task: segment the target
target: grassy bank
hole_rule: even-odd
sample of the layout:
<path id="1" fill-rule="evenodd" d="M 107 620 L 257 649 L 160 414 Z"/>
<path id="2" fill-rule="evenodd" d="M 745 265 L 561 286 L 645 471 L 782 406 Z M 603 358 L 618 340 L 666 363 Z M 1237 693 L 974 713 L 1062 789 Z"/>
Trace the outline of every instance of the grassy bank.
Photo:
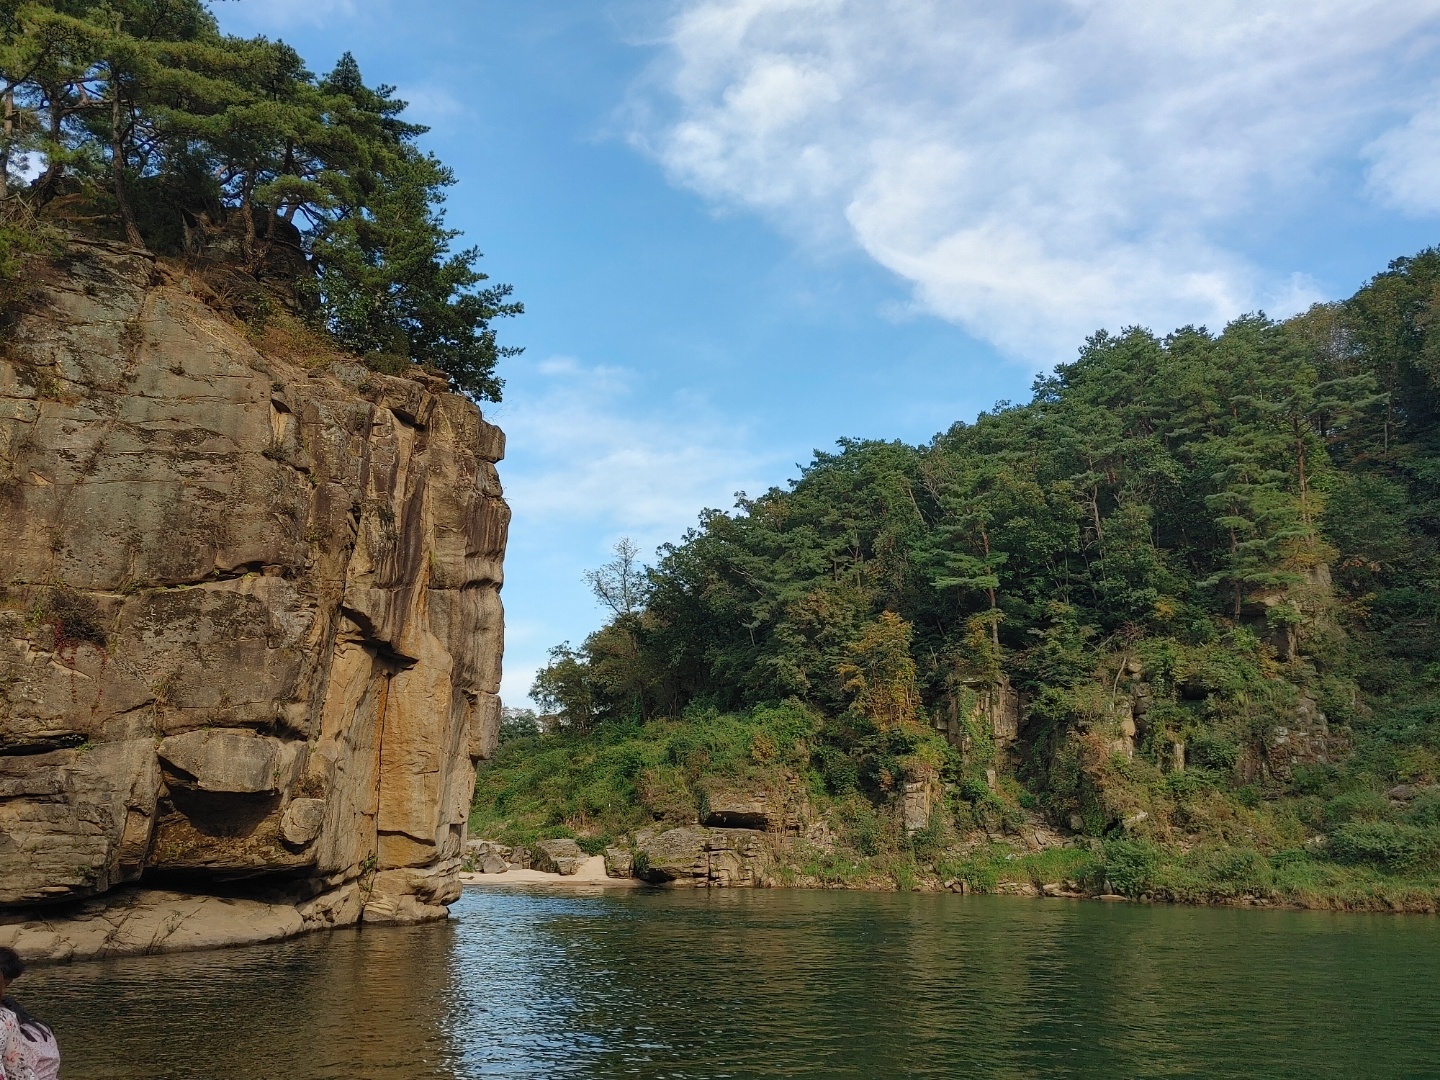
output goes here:
<path id="1" fill-rule="evenodd" d="M 1440 910 L 1440 791 L 1419 790 L 1406 800 L 1387 798 L 1378 781 L 1337 769 L 1316 771 L 1289 785 L 1262 789 L 1202 768 L 1150 777 L 1144 818 L 1092 833 L 1049 825 L 1045 798 L 1031 794 L 1013 774 L 1001 773 L 992 785 L 940 736 L 922 730 L 856 733 L 853 719 L 839 722 L 796 704 L 733 714 L 693 709 L 680 718 L 606 727 L 586 736 L 562 733 L 508 739 L 479 773 L 470 834 L 523 846 L 548 837 L 570 836 L 591 852 L 629 844 L 638 831 L 697 823 L 714 791 L 767 791 L 796 809 L 805 825 L 787 840 L 772 879 L 780 885 L 877 889 L 963 889 L 984 893 L 1070 893 L 1205 904 L 1276 904 L 1328 909 L 1422 911 Z M 903 776 L 932 775 L 938 799 L 927 825 L 906 835 L 899 810 Z M 1143 772 L 1134 761 L 1116 760 L 1113 767 Z"/>

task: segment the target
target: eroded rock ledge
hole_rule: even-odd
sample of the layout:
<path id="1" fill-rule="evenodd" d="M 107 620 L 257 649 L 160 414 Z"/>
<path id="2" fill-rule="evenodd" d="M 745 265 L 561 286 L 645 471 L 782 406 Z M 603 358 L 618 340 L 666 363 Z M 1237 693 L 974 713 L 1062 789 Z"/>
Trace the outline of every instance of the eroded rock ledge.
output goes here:
<path id="1" fill-rule="evenodd" d="M 185 890 L 175 910 L 223 910 L 198 898 L 225 891 L 232 916 L 244 902 L 291 908 L 273 915 L 288 931 L 363 921 L 404 922 L 442 916 L 459 891 L 457 872 L 477 760 L 497 743 L 503 618 L 499 594 L 509 516 L 494 464 L 503 457 L 504 435 L 439 378 L 389 378 L 325 355 L 267 356 L 143 252 L 113 244 L 77 242 L 41 275 L 0 356 L 0 912 L 0 943 L 66 915 L 104 919 L 94 900 L 127 883 Z M 149 904 L 127 888 L 122 907 Z"/>

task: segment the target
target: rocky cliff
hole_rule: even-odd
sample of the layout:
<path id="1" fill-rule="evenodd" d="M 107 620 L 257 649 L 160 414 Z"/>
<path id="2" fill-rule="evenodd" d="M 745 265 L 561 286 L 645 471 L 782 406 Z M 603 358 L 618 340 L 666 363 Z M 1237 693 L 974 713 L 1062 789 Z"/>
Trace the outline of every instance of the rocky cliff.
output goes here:
<path id="1" fill-rule="evenodd" d="M 477 761 L 497 742 L 503 621 L 499 591 L 509 515 L 494 466 L 503 457 L 504 435 L 440 378 L 380 376 L 323 348 L 263 352 L 179 270 L 119 244 L 73 242 L 62 257 L 36 269 L 23 310 L 13 311 L 0 364 L 0 908 L 0 939 L 31 933 L 31 952 L 65 953 L 55 936 L 61 916 L 137 909 L 134 885 L 213 895 L 280 908 L 288 931 L 360 921 L 410 921 L 441 916 L 459 891 L 457 872 Z"/>

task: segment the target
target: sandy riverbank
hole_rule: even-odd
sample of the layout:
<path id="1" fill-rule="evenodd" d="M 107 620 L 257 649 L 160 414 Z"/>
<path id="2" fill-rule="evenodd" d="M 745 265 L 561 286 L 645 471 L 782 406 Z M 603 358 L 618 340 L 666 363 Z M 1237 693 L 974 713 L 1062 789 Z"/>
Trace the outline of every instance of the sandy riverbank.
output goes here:
<path id="1" fill-rule="evenodd" d="M 604 857 L 596 855 L 585 860 L 574 875 L 563 875 L 528 869 L 512 868 L 501 874 L 461 873 L 460 878 L 464 886 L 548 885 L 573 886 L 598 886 L 624 888 L 637 887 L 643 883 L 633 878 L 615 878 L 606 876 Z"/>

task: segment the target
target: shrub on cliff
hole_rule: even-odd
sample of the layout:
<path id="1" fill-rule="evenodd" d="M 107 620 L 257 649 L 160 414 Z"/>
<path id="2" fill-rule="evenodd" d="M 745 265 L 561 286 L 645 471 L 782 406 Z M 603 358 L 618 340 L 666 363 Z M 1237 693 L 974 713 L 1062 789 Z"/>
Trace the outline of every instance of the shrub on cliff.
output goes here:
<path id="1" fill-rule="evenodd" d="M 1337 827 L 1327 839 L 1327 848 L 1332 858 L 1344 863 L 1363 863 L 1394 872 L 1402 872 L 1433 863 L 1440 851 L 1440 830 L 1390 822 L 1349 822 Z"/>
<path id="2" fill-rule="evenodd" d="M 1103 849 L 1103 862 L 1096 872 L 1115 893 L 1132 897 L 1139 896 L 1151 889 L 1161 860 L 1161 852 L 1153 843 L 1140 839 L 1119 837 L 1106 840 Z"/>

